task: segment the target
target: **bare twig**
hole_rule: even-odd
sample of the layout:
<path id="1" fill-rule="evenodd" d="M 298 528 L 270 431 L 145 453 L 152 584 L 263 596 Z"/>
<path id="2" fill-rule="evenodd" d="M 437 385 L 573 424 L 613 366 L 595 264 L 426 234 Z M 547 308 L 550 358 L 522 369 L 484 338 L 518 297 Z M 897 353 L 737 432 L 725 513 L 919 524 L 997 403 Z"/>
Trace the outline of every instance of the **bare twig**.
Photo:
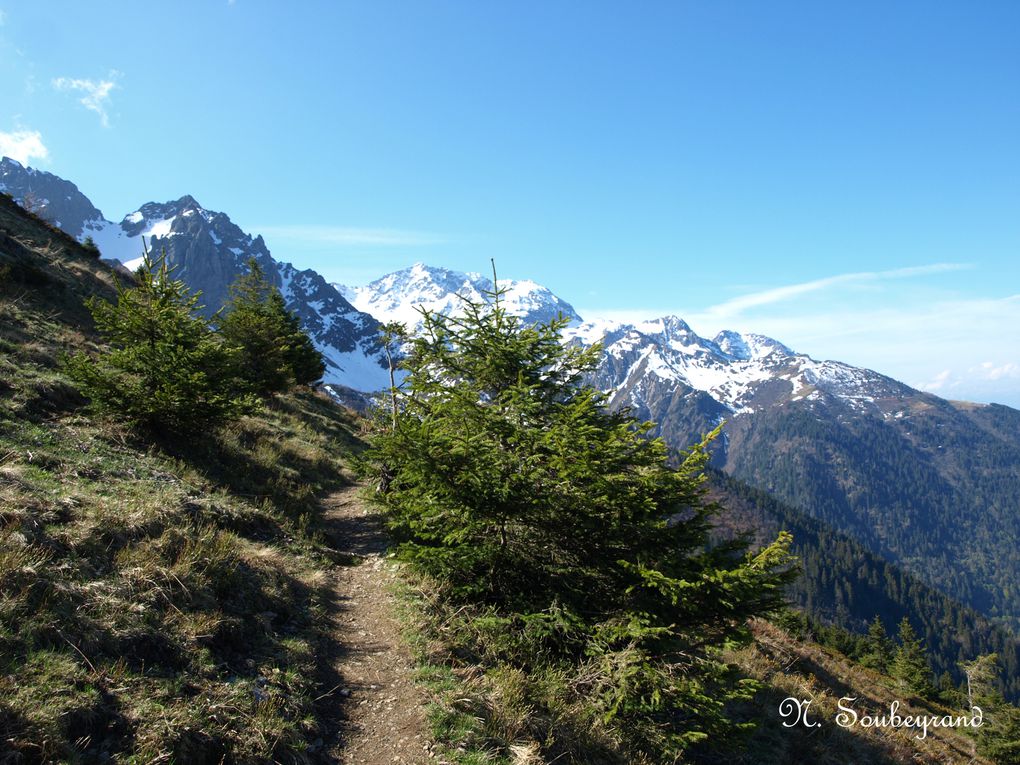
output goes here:
<path id="1" fill-rule="evenodd" d="M 91 670 L 94 676 L 98 679 L 102 676 L 95 667 L 88 657 L 83 653 L 79 647 L 72 642 L 59 630 L 57 631 L 61 638 L 71 646 L 82 658 Z"/>

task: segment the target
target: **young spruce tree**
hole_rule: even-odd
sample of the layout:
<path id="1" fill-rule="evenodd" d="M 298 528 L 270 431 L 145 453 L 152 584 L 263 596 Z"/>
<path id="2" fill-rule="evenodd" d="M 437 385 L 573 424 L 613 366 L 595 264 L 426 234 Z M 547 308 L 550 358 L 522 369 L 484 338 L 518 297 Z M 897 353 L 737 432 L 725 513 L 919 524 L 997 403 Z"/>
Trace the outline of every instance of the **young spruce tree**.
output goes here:
<path id="1" fill-rule="evenodd" d="M 264 396 L 285 390 L 295 384 L 311 384 L 320 379 L 324 371 L 322 358 L 309 337 L 302 329 L 298 318 L 287 309 L 283 298 L 278 289 L 268 281 L 256 260 L 249 259 L 247 273 L 241 274 L 230 287 L 231 298 L 225 307 L 218 329 L 225 341 L 239 348 L 239 368 L 241 376 L 248 380 L 254 392 Z"/>
<path id="2" fill-rule="evenodd" d="M 932 670 L 922 642 L 907 617 L 903 617 L 899 625 L 898 632 L 899 646 L 890 665 L 890 674 L 909 690 L 927 699 L 934 695 L 934 687 L 932 681 Z"/>
<path id="3" fill-rule="evenodd" d="M 173 279 L 164 254 L 154 263 L 146 256 L 136 275 L 137 287 L 118 285 L 116 303 L 94 298 L 87 303 L 101 335 L 110 347 L 96 358 L 80 353 L 66 360 L 67 372 L 95 405 L 134 425 L 157 432 L 190 433 L 241 415 L 252 409 L 256 401 L 241 392 L 245 386 L 235 375 L 237 350 L 224 344 L 210 329 L 206 321 L 196 314 L 199 294 L 190 294 L 183 282 Z"/>
<path id="4" fill-rule="evenodd" d="M 676 757 L 695 741 L 730 728 L 723 709 L 730 699 L 747 696 L 748 686 L 733 685 L 715 650 L 725 642 L 745 637 L 746 619 L 773 611 L 783 604 L 783 588 L 793 575 L 787 534 L 754 555 L 738 544 L 709 545 L 708 535 L 715 506 L 706 500 L 704 471 L 708 457 L 704 444 L 688 452 L 677 467 L 670 467 L 666 446 L 625 411 L 609 411 L 604 396 L 582 382 L 597 360 L 600 349 L 560 343 L 566 318 L 527 327 L 505 310 L 498 287 L 486 303 L 465 302 L 462 317 L 423 312 L 424 333 L 413 341 L 395 424 L 375 437 L 373 457 L 391 476 L 384 502 L 404 560 L 441 583 L 454 601 L 487 605 L 526 631 L 546 636 L 532 655 L 589 669 L 575 687 L 602 715 L 655 759 Z"/>
<path id="5" fill-rule="evenodd" d="M 876 614 L 869 626 L 865 642 L 866 650 L 861 659 L 862 664 L 883 673 L 888 673 L 894 656 L 895 645 L 888 635 L 880 617 Z"/>

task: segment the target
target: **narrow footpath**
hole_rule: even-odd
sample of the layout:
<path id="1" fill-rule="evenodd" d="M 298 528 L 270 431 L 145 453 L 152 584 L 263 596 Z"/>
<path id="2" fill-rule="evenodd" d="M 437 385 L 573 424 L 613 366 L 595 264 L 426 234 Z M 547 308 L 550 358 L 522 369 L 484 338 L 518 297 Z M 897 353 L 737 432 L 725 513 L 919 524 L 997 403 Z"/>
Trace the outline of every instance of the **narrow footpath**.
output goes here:
<path id="1" fill-rule="evenodd" d="M 394 599 L 389 587 L 394 577 L 385 557 L 388 541 L 379 515 L 358 495 L 362 488 L 354 484 L 328 496 L 323 503 L 326 532 L 334 548 L 360 559 L 356 565 L 337 567 L 333 573 L 333 597 L 327 607 L 333 628 L 325 664 L 319 670 L 325 693 L 317 702 L 321 717 L 336 731 L 323 746 L 327 761 L 350 765 L 415 765 L 432 762 L 423 711 L 424 696 L 413 680 L 413 660 L 400 635 L 400 628 L 394 613 Z"/>

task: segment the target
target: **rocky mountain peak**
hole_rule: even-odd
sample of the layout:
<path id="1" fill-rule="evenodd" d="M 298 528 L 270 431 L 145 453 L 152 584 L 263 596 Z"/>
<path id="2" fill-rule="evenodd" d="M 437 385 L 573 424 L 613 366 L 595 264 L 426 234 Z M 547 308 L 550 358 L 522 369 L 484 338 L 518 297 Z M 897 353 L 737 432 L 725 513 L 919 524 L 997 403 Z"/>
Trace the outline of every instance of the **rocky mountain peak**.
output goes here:
<path id="1" fill-rule="evenodd" d="M 0 190 L 12 196 L 18 203 L 24 205 L 27 199 L 33 212 L 75 237 L 81 237 L 87 226 L 103 220 L 103 215 L 74 184 L 51 173 L 24 166 L 20 162 L 5 156 L 0 161 Z"/>
<path id="2" fill-rule="evenodd" d="M 0 163 L 0 189 L 20 201 L 27 192 L 41 207 L 41 214 L 80 239 L 93 238 L 103 258 L 133 270 L 142 262 L 143 240 L 150 253 L 165 253 L 176 274 L 194 291 L 201 293 L 202 311 L 210 316 L 229 300 L 229 285 L 247 269 L 248 260 L 254 258 L 281 292 L 290 310 L 296 313 L 323 356 L 327 367 L 324 382 L 337 389 L 345 386 L 363 391 L 377 391 L 389 384 L 379 340 L 379 324 L 372 316 L 358 311 L 318 273 L 275 260 L 262 236 L 254 236 L 241 230 L 225 213 L 207 210 L 192 196 L 187 194 L 173 201 L 146 203 L 117 223 L 107 220 L 73 184 L 57 176 L 26 167 L 6 157 Z"/>
<path id="3" fill-rule="evenodd" d="M 790 357 L 796 355 L 792 350 L 777 340 L 763 335 L 751 333 L 740 333 L 730 330 L 724 330 L 716 335 L 713 341 L 717 344 L 724 354 L 733 359 L 747 361 L 763 359 L 773 354 L 780 358 Z"/>
<path id="4" fill-rule="evenodd" d="M 126 216 L 121 223 L 121 228 L 131 236 L 143 234 L 147 236 L 164 235 L 175 229 L 176 219 L 192 218 L 192 226 L 211 222 L 216 218 L 222 218 L 225 223 L 230 223 L 229 218 L 221 213 L 215 213 L 207 210 L 190 195 L 185 195 L 179 199 L 161 203 L 155 202 L 147 203 L 134 212 Z M 153 234 L 155 229 L 158 233 Z"/>
<path id="5" fill-rule="evenodd" d="M 187 194 L 177 200 L 176 204 L 181 211 L 188 210 L 202 210 L 204 209 L 193 196 Z"/>
<path id="6" fill-rule="evenodd" d="M 730 330 L 723 330 L 717 334 L 713 340 L 719 346 L 723 353 L 731 358 L 741 360 L 750 360 L 753 356 L 750 348 L 740 333 Z"/>

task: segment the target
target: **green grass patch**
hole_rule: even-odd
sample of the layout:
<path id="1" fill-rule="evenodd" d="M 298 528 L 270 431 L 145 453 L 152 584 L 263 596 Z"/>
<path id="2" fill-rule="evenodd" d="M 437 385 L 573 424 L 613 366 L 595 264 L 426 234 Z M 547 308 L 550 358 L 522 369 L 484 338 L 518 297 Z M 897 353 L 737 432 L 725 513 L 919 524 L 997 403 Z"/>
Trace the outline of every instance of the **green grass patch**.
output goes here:
<path id="1" fill-rule="evenodd" d="M 330 405 L 309 392 L 287 397 L 262 417 L 248 418 L 190 448 L 183 444 L 145 445 L 111 424 L 97 424 L 77 414 L 38 422 L 15 417 L 0 437 L 0 719 L 12 747 L 26 762 L 79 761 L 130 753 L 129 761 L 306 761 L 308 743 L 320 735 L 314 707 L 324 569 L 343 561 L 321 540 L 317 512 L 320 497 L 344 484 L 342 460 L 358 447 L 351 418 L 337 410 L 330 431 L 306 422 L 330 417 Z"/>

